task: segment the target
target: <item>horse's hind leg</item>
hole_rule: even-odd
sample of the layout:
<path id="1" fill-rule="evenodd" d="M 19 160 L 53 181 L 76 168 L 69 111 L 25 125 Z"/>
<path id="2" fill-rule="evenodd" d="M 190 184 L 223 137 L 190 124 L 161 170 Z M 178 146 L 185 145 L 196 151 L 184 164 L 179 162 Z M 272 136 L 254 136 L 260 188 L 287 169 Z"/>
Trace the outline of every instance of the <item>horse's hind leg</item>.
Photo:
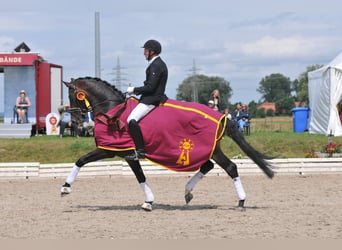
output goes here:
<path id="1" fill-rule="evenodd" d="M 146 211 L 152 211 L 152 204 L 154 201 L 154 196 L 151 189 L 150 188 L 146 181 L 146 178 L 142 169 L 139 161 L 129 160 L 127 160 L 127 162 L 131 168 L 134 173 L 139 184 L 141 188 L 145 195 L 145 201 L 141 207 L 143 209 Z"/>
<path id="2" fill-rule="evenodd" d="M 214 165 L 209 159 L 207 162 L 203 164 L 200 168 L 200 171 L 195 174 L 187 183 L 185 186 L 185 199 L 187 205 L 193 198 L 193 194 L 191 192 L 195 186 L 203 177 L 205 175 L 214 167 Z"/>
<path id="3" fill-rule="evenodd" d="M 244 208 L 244 203 L 246 198 L 246 194 L 242 185 L 238 172 L 236 164 L 232 162 L 229 158 L 225 156 L 221 149 L 220 149 L 218 145 L 215 150 L 213 155 L 213 159 L 218 165 L 224 169 L 227 174 L 231 177 L 239 199 L 238 207 L 242 209 Z"/>
<path id="4" fill-rule="evenodd" d="M 96 148 L 96 149 L 83 156 L 76 162 L 68 176 L 64 185 L 62 186 L 61 191 L 61 195 L 63 196 L 71 193 L 71 186 L 74 182 L 82 166 L 83 166 L 87 163 L 92 162 L 106 158 L 111 158 L 115 156 L 115 152 Z"/>

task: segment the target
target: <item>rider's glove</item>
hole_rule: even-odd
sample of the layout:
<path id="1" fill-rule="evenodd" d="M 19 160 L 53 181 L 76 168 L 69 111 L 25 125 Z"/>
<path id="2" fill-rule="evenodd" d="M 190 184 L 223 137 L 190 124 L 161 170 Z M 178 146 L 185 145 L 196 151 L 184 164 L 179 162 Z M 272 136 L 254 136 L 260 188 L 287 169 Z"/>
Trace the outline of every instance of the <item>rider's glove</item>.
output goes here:
<path id="1" fill-rule="evenodd" d="M 131 95 L 134 93 L 134 87 L 129 87 L 127 88 L 127 92 L 130 96 Z"/>

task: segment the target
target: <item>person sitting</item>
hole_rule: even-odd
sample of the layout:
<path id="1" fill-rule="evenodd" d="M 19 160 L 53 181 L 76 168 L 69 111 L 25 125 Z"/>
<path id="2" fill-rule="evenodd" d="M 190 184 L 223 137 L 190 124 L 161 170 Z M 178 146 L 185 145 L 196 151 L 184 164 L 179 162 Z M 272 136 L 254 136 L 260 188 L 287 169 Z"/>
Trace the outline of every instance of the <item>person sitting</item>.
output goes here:
<path id="1" fill-rule="evenodd" d="M 251 118 L 250 112 L 248 111 L 246 103 L 241 105 L 241 110 L 236 117 L 236 118 L 238 125 L 240 131 L 243 132 L 243 128 L 246 126 L 250 126 L 249 125 Z"/>
<path id="2" fill-rule="evenodd" d="M 208 103 L 208 107 L 212 109 L 214 109 L 214 101 L 213 100 L 209 100 Z"/>
<path id="3" fill-rule="evenodd" d="M 232 116 L 229 109 L 227 107 L 225 110 L 224 108 L 224 113 L 226 116 L 228 120 L 232 120 Z"/>
<path id="4" fill-rule="evenodd" d="M 236 108 L 232 116 L 232 120 L 237 122 L 237 117 L 241 116 L 240 115 L 241 109 L 241 103 L 237 103 L 236 106 Z"/>
<path id="5" fill-rule="evenodd" d="M 60 115 L 60 119 L 58 124 L 59 128 L 60 126 L 59 137 L 62 138 L 64 134 L 65 128 L 70 128 L 71 130 L 71 134 L 76 134 L 77 138 L 78 137 L 77 128 L 76 124 L 75 126 L 71 119 L 71 114 L 72 113 L 68 112 L 69 106 L 68 104 L 64 105 L 61 105 L 58 109 Z"/>
<path id="6" fill-rule="evenodd" d="M 27 114 L 27 110 L 31 105 L 30 99 L 26 96 L 26 94 L 25 90 L 21 90 L 19 95 L 16 100 L 16 111 L 18 115 L 18 123 L 22 123 L 21 124 L 28 122 L 25 118 Z"/>

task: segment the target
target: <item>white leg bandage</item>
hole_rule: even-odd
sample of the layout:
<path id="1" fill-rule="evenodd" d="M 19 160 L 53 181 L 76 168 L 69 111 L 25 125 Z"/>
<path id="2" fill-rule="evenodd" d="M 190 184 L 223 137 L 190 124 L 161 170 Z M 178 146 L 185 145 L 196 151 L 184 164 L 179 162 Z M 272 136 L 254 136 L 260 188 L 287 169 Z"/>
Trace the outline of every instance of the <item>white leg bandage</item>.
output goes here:
<path id="1" fill-rule="evenodd" d="M 144 200 L 147 202 L 153 202 L 154 200 L 154 196 L 150 188 L 146 182 L 142 183 L 140 183 L 140 186 L 145 195 L 146 199 Z"/>
<path id="2" fill-rule="evenodd" d="M 200 172 L 197 172 L 188 182 L 185 187 L 185 193 L 187 193 L 191 192 L 197 183 L 203 178 L 204 174 Z"/>
<path id="3" fill-rule="evenodd" d="M 78 166 L 74 165 L 66 180 L 67 183 L 71 185 L 73 184 L 80 170 L 80 168 Z"/>
<path id="4" fill-rule="evenodd" d="M 234 186 L 237 192 L 239 199 L 240 200 L 245 200 L 246 198 L 246 194 L 244 190 L 241 182 L 240 177 L 237 177 L 233 179 Z"/>

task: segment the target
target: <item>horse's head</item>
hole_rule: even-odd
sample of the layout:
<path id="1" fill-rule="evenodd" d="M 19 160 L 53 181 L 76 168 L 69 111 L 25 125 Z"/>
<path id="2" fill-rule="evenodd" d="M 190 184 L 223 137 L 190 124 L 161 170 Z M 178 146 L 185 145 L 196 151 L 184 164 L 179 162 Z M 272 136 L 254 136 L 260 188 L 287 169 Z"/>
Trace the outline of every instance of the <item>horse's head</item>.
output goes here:
<path id="1" fill-rule="evenodd" d="M 86 108 L 82 106 L 82 103 L 77 103 L 75 95 L 73 94 L 75 91 L 75 83 L 74 85 L 73 80 L 72 78 L 71 82 L 67 82 L 63 81 L 64 85 L 68 87 L 68 91 L 70 106 L 68 109 L 68 110 L 71 114 L 71 119 L 72 123 L 76 124 L 76 126 L 78 126 L 83 122 L 84 118 L 84 113 L 86 112 Z"/>
<path id="2" fill-rule="evenodd" d="M 88 111 L 88 108 L 86 104 L 87 101 L 86 96 L 86 92 L 80 89 L 77 89 L 76 83 L 74 79 L 71 79 L 71 82 L 63 82 L 68 88 L 68 95 L 70 104 L 70 108 L 71 110 L 76 109 L 86 112 L 87 109 Z"/>
<path id="3" fill-rule="evenodd" d="M 76 108 L 80 109 L 84 112 L 87 111 L 100 112 L 104 113 L 119 104 L 124 102 L 125 98 L 124 94 L 113 86 L 108 83 L 97 78 L 85 77 L 84 78 L 72 79 L 70 83 L 64 82 L 64 83 L 68 88 L 68 92 L 70 104 L 71 109 Z"/>

